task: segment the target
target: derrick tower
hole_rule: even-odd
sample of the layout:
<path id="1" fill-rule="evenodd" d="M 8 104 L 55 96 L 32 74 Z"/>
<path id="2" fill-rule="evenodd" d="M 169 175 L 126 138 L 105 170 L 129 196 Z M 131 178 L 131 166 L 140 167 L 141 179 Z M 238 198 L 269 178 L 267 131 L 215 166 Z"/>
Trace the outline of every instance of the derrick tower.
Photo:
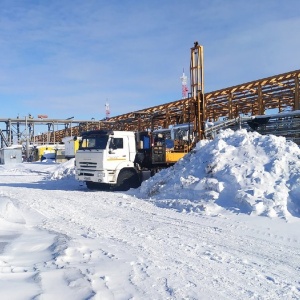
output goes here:
<path id="1" fill-rule="evenodd" d="M 191 97 L 192 97 L 191 101 L 193 102 L 195 109 L 196 122 L 195 126 L 197 134 L 197 140 L 201 140 L 205 137 L 204 130 L 206 118 L 206 101 L 204 91 L 204 76 L 203 53 L 203 46 L 199 45 L 197 41 L 196 41 L 191 49 L 190 71 L 191 91 Z"/>

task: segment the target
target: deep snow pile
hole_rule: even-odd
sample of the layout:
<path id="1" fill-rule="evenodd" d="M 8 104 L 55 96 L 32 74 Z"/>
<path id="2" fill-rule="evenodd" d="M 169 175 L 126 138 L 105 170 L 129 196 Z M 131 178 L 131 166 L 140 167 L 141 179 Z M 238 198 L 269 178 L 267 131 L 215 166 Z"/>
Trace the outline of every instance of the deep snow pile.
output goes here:
<path id="1" fill-rule="evenodd" d="M 208 214 L 215 214 L 221 207 L 244 213 L 274 217 L 279 217 L 287 219 L 290 215 L 298 216 L 300 205 L 300 149 L 295 143 L 288 141 L 284 138 L 271 135 L 263 136 L 255 132 L 247 132 L 246 130 L 234 131 L 229 129 L 222 132 L 212 141 L 202 141 L 198 143 L 196 149 L 170 168 L 163 170 L 142 184 L 137 195 L 143 198 L 150 198 L 157 206 L 170 207 L 187 211 L 197 211 Z"/>
<path id="2" fill-rule="evenodd" d="M 297 216 L 299 187 L 298 161 L 299 149 L 295 144 L 286 142 L 283 138 L 263 136 L 255 133 L 224 131 L 213 141 L 204 141 L 198 144 L 196 149 L 173 167 L 159 173 L 137 189 L 127 193 L 94 191 L 90 192 L 74 178 L 74 166 L 72 161 L 60 164 L 47 162 L 26 163 L 0 166 L 0 299 L 117 299 L 300 299 L 299 265 L 300 241 L 299 225 L 300 218 L 291 218 L 290 214 Z M 287 219 L 258 217 L 253 214 L 259 215 L 278 216 Z M 199 213 L 179 213 L 173 209 L 184 211 L 199 211 Z M 129 196 L 140 193 L 146 200 Z M 245 212 L 241 214 L 232 213 L 228 208 Z M 172 208 L 163 209 L 154 205 Z"/>

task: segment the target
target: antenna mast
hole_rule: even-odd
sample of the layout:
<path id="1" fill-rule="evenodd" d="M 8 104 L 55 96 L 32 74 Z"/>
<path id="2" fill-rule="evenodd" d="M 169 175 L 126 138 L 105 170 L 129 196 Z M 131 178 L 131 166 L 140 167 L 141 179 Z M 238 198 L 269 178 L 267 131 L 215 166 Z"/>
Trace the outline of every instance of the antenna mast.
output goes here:
<path id="1" fill-rule="evenodd" d="M 105 105 L 106 116 L 106 120 L 108 120 L 110 117 L 110 111 L 109 104 L 107 101 Z"/>
<path id="2" fill-rule="evenodd" d="M 184 72 L 184 68 L 183 70 L 183 73 L 181 77 L 180 77 L 182 85 L 182 99 L 186 99 L 188 95 L 187 79 L 187 77 Z"/>

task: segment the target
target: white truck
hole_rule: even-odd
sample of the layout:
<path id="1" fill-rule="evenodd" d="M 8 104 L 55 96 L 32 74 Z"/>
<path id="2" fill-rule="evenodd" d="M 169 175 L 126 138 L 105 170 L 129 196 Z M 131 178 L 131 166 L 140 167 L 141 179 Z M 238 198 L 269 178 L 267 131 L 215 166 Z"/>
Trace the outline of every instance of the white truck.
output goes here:
<path id="1" fill-rule="evenodd" d="M 89 189 L 104 189 L 108 188 L 114 190 L 127 190 L 131 188 L 137 188 L 143 180 L 147 179 L 159 170 L 167 167 L 177 162 L 185 153 L 177 152 L 166 146 L 166 137 L 162 134 L 151 134 L 148 132 L 114 131 L 100 130 L 82 132 L 80 144 L 75 156 L 75 178 L 80 181 L 84 181 Z"/>

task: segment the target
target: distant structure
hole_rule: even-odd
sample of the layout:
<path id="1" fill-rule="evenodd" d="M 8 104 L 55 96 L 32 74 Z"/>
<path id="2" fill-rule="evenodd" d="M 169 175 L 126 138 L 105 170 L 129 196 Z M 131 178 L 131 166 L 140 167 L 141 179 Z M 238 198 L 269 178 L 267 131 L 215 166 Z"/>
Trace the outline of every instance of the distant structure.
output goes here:
<path id="1" fill-rule="evenodd" d="M 182 84 L 182 99 L 184 99 L 188 98 L 188 92 L 187 81 L 187 77 L 184 72 L 184 68 L 183 71 L 183 73 L 181 77 L 180 77 Z"/>
<path id="2" fill-rule="evenodd" d="M 109 104 L 107 101 L 105 105 L 106 116 L 106 120 L 110 118 L 110 111 Z"/>

